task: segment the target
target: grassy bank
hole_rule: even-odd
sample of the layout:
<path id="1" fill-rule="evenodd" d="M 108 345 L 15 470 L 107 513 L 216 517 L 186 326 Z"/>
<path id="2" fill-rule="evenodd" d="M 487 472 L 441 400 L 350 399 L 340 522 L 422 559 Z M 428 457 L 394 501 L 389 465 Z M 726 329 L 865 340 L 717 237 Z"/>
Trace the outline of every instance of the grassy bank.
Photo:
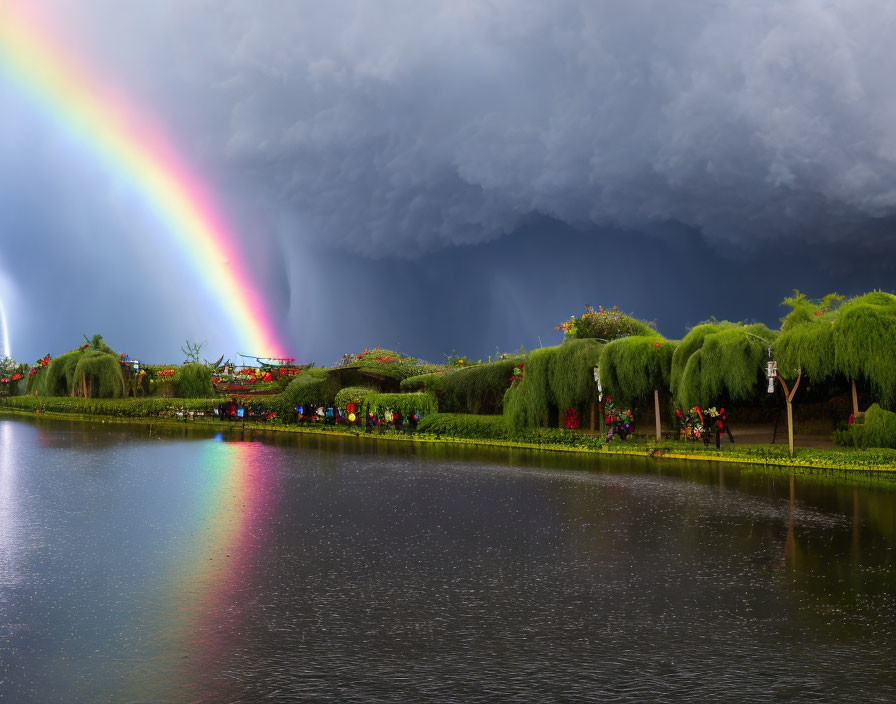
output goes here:
<path id="1" fill-rule="evenodd" d="M 247 429 L 262 432 L 318 434 L 366 439 L 383 439 L 416 443 L 437 443 L 583 453 L 599 456 L 639 456 L 657 459 L 723 462 L 755 466 L 798 469 L 896 473 L 896 450 L 878 449 L 874 450 L 798 448 L 791 458 L 785 445 L 725 445 L 720 450 L 691 442 L 669 441 L 657 443 L 636 439 L 607 445 L 601 438 L 576 431 L 541 428 L 518 433 L 509 433 L 499 425 L 498 417 L 468 426 L 463 417 L 445 417 L 451 414 L 436 414 L 428 424 L 421 424 L 420 432 L 412 434 L 380 429 L 370 434 L 357 427 L 289 424 L 249 418 L 245 422 L 220 420 L 210 415 L 190 417 L 190 412 L 206 412 L 217 404 L 215 399 L 184 400 L 158 399 L 120 399 L 99 401 L 87 399 L 19 397 L 0 401 L 0 413 L 31 417 L 35 416 L 92 422 L 154 425 L 190 425 L 225 431 Z"/>

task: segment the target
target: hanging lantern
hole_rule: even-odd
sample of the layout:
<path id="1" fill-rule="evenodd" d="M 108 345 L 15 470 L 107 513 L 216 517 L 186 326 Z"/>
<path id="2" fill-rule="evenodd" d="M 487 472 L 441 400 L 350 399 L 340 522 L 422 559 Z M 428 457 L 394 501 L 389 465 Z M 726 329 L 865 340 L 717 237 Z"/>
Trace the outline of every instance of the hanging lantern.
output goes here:
<path id="1" fill-rule="evenodd" d="M 770 394 L 774 393 L 774 381 L 777 377 L 777 365 L 776 361 L 770 359 L 767 363 L 767 373 L 768 385 L 767 392 Z"/>

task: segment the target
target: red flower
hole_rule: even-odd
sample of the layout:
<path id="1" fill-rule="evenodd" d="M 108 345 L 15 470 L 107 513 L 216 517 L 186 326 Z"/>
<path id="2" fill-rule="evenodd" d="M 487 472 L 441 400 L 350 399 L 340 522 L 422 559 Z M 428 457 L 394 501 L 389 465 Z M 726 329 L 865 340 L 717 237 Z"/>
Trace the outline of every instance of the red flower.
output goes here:
<path id="1" fill-rule="evenodd" d="M 655 342 L 653 346 L 656 348 L 662 347 L 661 346 L 662 342 Z"/>

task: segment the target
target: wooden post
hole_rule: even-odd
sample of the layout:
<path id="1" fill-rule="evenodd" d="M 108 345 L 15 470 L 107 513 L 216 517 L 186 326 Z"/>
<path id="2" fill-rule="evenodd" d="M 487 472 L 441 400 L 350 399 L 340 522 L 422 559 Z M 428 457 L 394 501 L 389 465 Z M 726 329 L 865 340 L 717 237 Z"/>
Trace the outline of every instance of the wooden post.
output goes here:
<path id="1" fill-rule="evenodd" d="M 656 441 L 659 442 L 661 441 L 661 431 L 660 408 L 658 388 L 654 390 L 655 411 L 656 435 Z"/>
<path id="2" fill-rule="evenodd" d="M 786 382 L 780 376 L 778 379 L 784 391 L 787 408 L 788 439 L 789 443 L 789 452 L 792 457 L 794 451 L 793 434 L 792 402 L 801 380 L 801 371 L 792 389 L 788 389 Z"/>
<path id="3" fill-rule="evenodd" d="M 859 411 L 858 407 L 857 394 L 855 379 L 851 379 L 851 392 L 852 400 L 853 414 L 854 418 L 858 416 Z"/>

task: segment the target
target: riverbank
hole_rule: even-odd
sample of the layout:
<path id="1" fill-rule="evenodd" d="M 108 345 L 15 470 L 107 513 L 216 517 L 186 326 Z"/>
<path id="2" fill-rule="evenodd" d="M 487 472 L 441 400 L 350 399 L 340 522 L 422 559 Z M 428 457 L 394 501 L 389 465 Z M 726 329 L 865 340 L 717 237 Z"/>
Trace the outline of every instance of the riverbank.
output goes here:
<path id="1" fill-rule="evenodd" d="M 101 424 L 139 425 L 150 428 L 198 427 L 228 433 L 276 434 L 287 433 L 352 438 L 367 442 L 381 440 L 393 442 L 458 445 L 583 454 L 597 456 L 646 457 L 656 460 L 716 462 L 814 472 L 838 471 L 871 473 L 896 478 L 896 450 L 883 449 L 871 450 L 797 448 L 791 458 L 786 445 L 725 445 L 719 450 L 690 442 L 666 440 L 659 443 L 637 439 L 625 442 L 615 441 L 610 446 L 593 436 L 581 434 L 581 444 L 455 437 L 420 433 L 411 434 L 390 430 L 366 433 L 361 430 L 335 426 L 318 426 L 280 423 L 267 421 L 226 421 L 207 417 L 172 416 L 168 417 L 126 417 L 96 414 L 43 411 L 39 412 L 0 406 L 0 417 L 20 417 L 69 420 Z"/>

